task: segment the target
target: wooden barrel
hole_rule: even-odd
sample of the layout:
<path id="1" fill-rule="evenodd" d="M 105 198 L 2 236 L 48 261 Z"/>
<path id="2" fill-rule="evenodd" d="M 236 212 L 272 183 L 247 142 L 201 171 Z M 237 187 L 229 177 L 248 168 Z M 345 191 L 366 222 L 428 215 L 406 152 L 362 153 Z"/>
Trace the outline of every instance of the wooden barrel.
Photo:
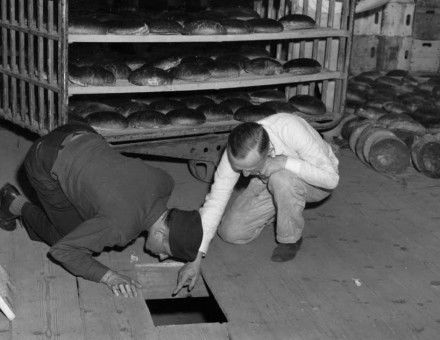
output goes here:
<path id="1" fill-rule="evenodd" d="M 406 144 L 390 131 L 385 129 L 379 129 L 371 133 L 364 141 L 362 151 L 364 159 L 378 172 L 393 173 L 400 173 L 406 170 L 410 164 L 410 151 Z"/>
<path id="2" fill-rule="evenodd" d="M 367 121 L 361 121 L 363 122 L 359 122 L 353 129 L 350 135 L 349 140 L 349 144 L 350 148 L 354 153 L 355 151 L 355 147 L 358 139 L 364 129 L 371 125 L 371 122 Z"/>
<path id="3" fill-rule="evenodd" d="M 411 157 L 415 168 L 427 176 L 433 178 L 440 178 L 440 134 L 435 135 L 426 135 L 422 137 L 416 137 L 411 149 Z"/>

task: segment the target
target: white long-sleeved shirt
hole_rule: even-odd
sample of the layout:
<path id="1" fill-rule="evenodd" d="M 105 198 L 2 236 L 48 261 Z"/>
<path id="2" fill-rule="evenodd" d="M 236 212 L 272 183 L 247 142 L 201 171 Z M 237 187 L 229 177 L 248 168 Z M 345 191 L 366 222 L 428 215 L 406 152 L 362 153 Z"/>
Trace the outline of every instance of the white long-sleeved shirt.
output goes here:
<path id="1" fill-rule="evenodd" d="M 277 114 L 258 121 L 268 133 L 273 150 L 274 155 L 283 155 L 287 156 L 285 168 L 313 186 L 329 189 L 335 188 L 339 182 L 338 165 L 339 161 L 334 154 L 330 145 L 322 139 L 318 132 L 303 119 L 297 116 L 289 114 Z M 234 187 L 241 173 L 232 170 L 226 150 L 223 154 L 214 176 L 214 182 L 209 193 L 206 197 L 204 204 L 200 209 L 201 218 L 203 227 L 203 237 L 199 251 L 206 253 L 210 242 L 214 236 Z"/>

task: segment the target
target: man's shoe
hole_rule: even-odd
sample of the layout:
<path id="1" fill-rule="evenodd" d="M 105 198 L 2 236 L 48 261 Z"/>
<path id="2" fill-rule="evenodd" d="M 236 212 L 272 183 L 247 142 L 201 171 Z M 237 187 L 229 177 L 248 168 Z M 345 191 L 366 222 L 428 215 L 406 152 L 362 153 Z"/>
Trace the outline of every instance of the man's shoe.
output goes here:
<path id="1" fill-rule="evenodd" d="M 298 250 L 299 250 L 302 243 L 302 238 L 301 238 L 295 243 L 284 243 L 278 244 L 276 248 L 275 248 L 271 257 L 272 262 L 285 262 L 291 260 L 295 257 Z"/>
<path id="2" fill-rule="evenodd" d="M 18 217 L 18 216 L 11 213 L 9 209 L 12 203 L 19 195 L 20 197 L 20 193 L 16 187 L 11 184 L 7 183 L 0 190 L 0 217 L 2 221 L 11 221 Z"/>

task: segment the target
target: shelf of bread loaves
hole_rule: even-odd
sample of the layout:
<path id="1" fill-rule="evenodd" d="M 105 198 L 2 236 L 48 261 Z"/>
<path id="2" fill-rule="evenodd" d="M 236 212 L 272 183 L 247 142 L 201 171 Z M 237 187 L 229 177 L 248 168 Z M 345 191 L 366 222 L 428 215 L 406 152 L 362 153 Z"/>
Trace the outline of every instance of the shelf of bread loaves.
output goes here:
<path id="1" fill-rule="evenodd" d="M 271 40 L 270 41 L 334 37 L 349 37 L 349 31 L 330 28 L 320 26 L 312 17 L 301 14 L 290 14 L 282 17 L 278 20 L 267 18 L 261 18 L 257 12 L 249 8 L 237 7 L 233 8 L 216 8 L 195 13 L 179 12 L 144 13 L 140 12 L 110 13 L 73 12 L 70 19 L 68 43 L 82 42 L 137 43 L 221 42 Z"/>
<path id="2" fill-rule="evenodd" d="M 145 92 L 179 92 L 184 91 L 215 90 L 231 88 L 251 87 L 298 83 L 324 80 L 329 79 L 342 79 L 346 76 L 342 72 L 334 71 L 329 71 L 324 69 L 321 72 L 313 74 L 298 74 L 286 73 L 269 76 L 264 76 L 244 73 L 235 78 L 211 78 L 201 81 L 192 81 L 173 79 L 170 84 L 160 85 L 134 85 L 127 80 L 121 79 L 116 80 L 112 85 L 94 86 L 82 86 L 71 83 L 69 86 L 69 95 L 92 94 L 138 93 Z"/>
<path id="3" fill-rule="evenodd" d="M 294 95 L 287 100 L 285 92 L 275 88 L 267 88 L 258 90 L 240 91 L 234 90 L 199 93 L 190 92 L 186 94 L 162 94 L 158 96 L 154 94 L 122 95 L 111 98 L 104 96 L 98 96 L 93 99 L 89 96 L 72 98 L 69 105 L 69 120 L 80 120 L 89 124 L 96 129 L 110 141 L 148 139 L 227 132 L 240 122 L 256 121 L 277 113 L 296 115 L 304 119 L 319 130 L 333 124 L 338 115 L 327 112 L 327 108 L 319 98 L 311 95 Z"/>
<path id="4" fill-rule="evenodd" d="M 269 41 L 288 40 L 309 39 L 335 37 L 349 37 L 349 32 L 345 30 L 335 29 L 322 27 L 318 27 L 313 29 L 300 29 L 293 31 L 286 31 L 275 33 L 257 33 L 245 34 L 223 35 L 162 35 L 158 34 L 138 35 L 106 34 L 68 34 L 68 43 L 84 43 L 89 42 L 98 43 L 96 42 L 105 43 L 177 43 L 200 42 L 226 42 L 249 41 Z"/>

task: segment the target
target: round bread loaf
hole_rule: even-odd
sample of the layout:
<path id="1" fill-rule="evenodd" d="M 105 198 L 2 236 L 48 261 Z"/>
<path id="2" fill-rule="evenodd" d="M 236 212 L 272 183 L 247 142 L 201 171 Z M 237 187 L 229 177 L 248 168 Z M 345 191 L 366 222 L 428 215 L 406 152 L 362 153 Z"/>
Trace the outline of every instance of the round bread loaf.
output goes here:
<path id="1" fill-rule="evenodd" d="M 413 144 L 412 143 L 411 154 L 413 163 L 416 169 L 424 174 L 429 177 L 434 178 L 440 178 L 440 140 L 439 135 L 426 135 L 422 137 L 416 137 Z"/>
<path id="2" fill-rule="evenodd" d="M 166 71 L 167 71 L 179 65 L 182 59 L 181 57 L 175 56 L 169 56 L 171 57 L 164 58 L 154 62 L 152 66 L 163 70 Z"/>
<path id="3" fill-rule="evenodd" d="M 410 164 L 410 152 L 405 143 L 395 136 L 389 136 L 379 131 L 378 133 L 370 135 L 368 140 L 364 143 L 364 156 L 375 170 L 379 172 L 394 173 L 400 173 L 406 170 Z"/>
<path id="4" fill-rule="evenodd" d="M 250 47 L 245 47 L 241 50 L 240 54 L 250 60 L 256 59 L 259 58 L 270 58 L 270 55 L 268 51 L 264 48 L 259 48 L 255 47 L 249 48 Z"/>
<path id="5" fill-rule="evenodd" d="M 125 129 L 128 125 L 127 120 L 121 115 L 115 112 L 102 111 L 104 112 L 96 112 L 89 115 L 86 118 L 87 121 L 92 127 L 100 129 Z"/>
<path id="6" fill-rule="evenodd" d="M 384 102 L 385 103 L 389 101 L 378 100 L 372 99 L 374 100 L 368 100 L 364 105 L 365 108 L 372 108 L 379 109 L 383 109 Z"/>
<path id="7" fill-rule="evenodd" d="M 178 110 L 186 108 L 185 104 L 180 101 L 172 99 L 161 99 L 154 101 L 150 104 L 149 109 L 161 112 L 161 113 L 166 114 L 171 111 L 176 110 Z"/>
<path id="8" fill-rule="evenodd" d="M 212 10 L 204 10 L 197 13 L 194 15 L 198 18 L 196 19 L 201 19 L 219 21 L 225 19 L 227 19 L 227 17 L 224 13 L 220 13 L 220 12 L 214 9 Z"/>
<path id="9" fill-rule="evenodd" d="M 174 35 L 181 34 L 183 31 L 183 26 L 176 21 L 174 20 L 161 19 L 158 19 L 154 20 L 150 20 L 148 23 L 150 34 L 167 35 Z"/>
<path id="10" fill-rule="evenodd" d="M 386 75 L 388 77 L 400 78 L 404 78 L 408 76 L 409 75 L 408 71 L 400 69 L 395 69 L 387 72 Z"/>
<path id="11" fill-rule="evenodd" d="M 77 124 L 79 123 L 84 124 L 88 124 L 87 119 L 72 113 L 68 113 L 68 124 Z"/>
<path id="12" fill-rule="evenodd" d="M 395 88 L 400 86 L 403 84 L 402 80 L 394 77 L 385 76 L 381 76 L 383 77 L 380 77 L 375 80 L 376 86 L 376 88 L 379 84 L 383 85 L 387 85 L 393 87 L 391 88 Z"/>
<path id="13" fill-rule="evenodd" d="M 260 90 L 254 91 L 249 94 L 250 95 L 250 99 L 253 104 L 260 104 L 269 101 L 282 101 L 286 102 L 286 96 L 284 92 L 279 90 L 273 89 L 263 89 L 265 90 Z"/>
<path id="14" fill-rule="evenodd" d="M 418 87 L 415 85 L 404 83 L 402 85 L 395 87 L 395 90 L 398 95 L 409 94 L 410 94 L 418 90 Z"/>
<path id="15" fill-rule="evenodd" d="M 248 61 L 245 65 L 245 70 L 246 72 L 258 75 L 278 75 L 283 73 L 283 68 L 281 64 L 275 59 L 269 58 L 263 57 L 265 58 L 258 58 Z"/>
<path id="16" fill-rule="evenodd" d="M 396 87 L 393 87 L 393 86 L 381 83 L 376 83 L 374 86 L 374 87 L 372 92 L 375 94 L 380 94 L 380 96 L 386 96 L 391 97 L 393 98 L 397 96 Z M 370 91 L 368 91 L 368 94 L 370 94 Z M 388 79 L 392 79 L 394 78 L 390 78 Z"/>
<path id="17" fill-rule="evenodd" d="M 211 20 L 195 20 L 197 21 L 192 21 L 187 24 L 185 24 L 184 28 L 183 33 L 189 35 L 220 35 L 228 33 L 225 28 L 219 22 Z"/>
<path id="18" fill-rule="evenodd" d="M 275 111 L 267 107 L 265 107 L 254 105 L 248 105 L 250 106 L 245 106 L 237 110 L 234 114 L 234 119 L 243 122 L 252 122 L 260 120 L 277 113 Z"/>
<path id="19" fill-rule="evenodd" d="M 283 25 L 279 22 L 273 19 L 265 18 L 258 18 L 256 19 L 252 19 L 247 21 L 248 24 L 251 28 L 254 33 L 275 33 L 282 32 L 283 30 Z"/>
<path id="20" fill-rule="evenodd" d="M 410 113 L 411 117 L 422 124 L 423 125 L 428 128 L 432 125 L 435 125 L 440 124 L 440 111 L 439 109 L 435 109 L 431 107 L 427 107 L 429 108 L 422 108 L 418 109 L 415 111 Z"/>
<path id="21" fill-rule="evenodd" d="M 371 120 L 376 120 L 383 116 L 387 114 L 388 113 L 384 109 L 368 107 L 361 107 L 355 110 L 355 115 L 361 117 Z"/>
<path id="22" fill-rule="evenodd" d="M 189 63 L 181 63 L 176 67 L 171 70 L 171 74 L 177 79 L 185 80 L 190 81 L 202 81 L 206 80 L 211 77 L 210 70 L 206 67 L 195 64 Z"/>
<path id="23" fill-rule="evenodd" d="M 161 19 L 175 21 L 179 23 L 181 26 L 186 21 L 187 21 L 191 20 L 192 16 L 192 14 L 187 12 L 181 11 L 164 11 L 155 19 Z"/>
<path id="24" fill-rule="evenodd" d="M 116 112 L 117 111 L 115 107 L 111 105 L 105 103 L 92 101 L 79 101 L 77 102 L 71 102 L 69 105 L 69 113 L 85 118 L 88 115 L 97 112 L 103 112 L 107 111 L 108 112 L 112 111 Z"/>
<path id="25" fill-rule="evenodd" d="M 372 88 L 369 84 L 361 82 L 356 82 L 356 81 L 352 79 L 348 81 L 348 89 L 352 89 L 358 91 L 364 91 L 369 90 Z"/>
<path id="26" fill-rule="evenodd" d="M 220 21 L 220 22 L 225 29 L 226 30 L 226 34 L 248 34 L 252 33 L 252 29 L 250 25 L 245 21 L 244 20 L 230 19 L 224 19 Z"/>
<path id="27" fill-rule="evenodd" d="M 209 57 L 203 56 L 187 56 L 183 58 L 182 57 L 180 64 L 180 65 L 185 64 L 195 65 L 197 66 L 211 68 L 215 66 L 215 64 L 214 60 Z"/>
<path id="28" fill-rule="evenodd" d="M 216 62 L 214 67 L 209 70 L 212 77 L 215 78 L 236 78 L 240 76 L 240 73 L 241 69 L 239 65 L 235 63 L 231 62 Z"/>
<path id="29" fill-rule="evenodd" d="M 389 124 L 397 120 L 404 121 L 414 121 L 410 116 L 406 114 L 386 113 L 386 114 L 382 116 L 378 119 L 378 123 L 379 123 L 384 127 L 388 127 Z"/>
<path id="30" fill-rule="evenodd" d="M 362 105 L 367 101 L 367 97 L 364 91 L 359 90 L 352 88 L 348 88 L 347 90 L 346 99 L 347 101 L 355 104 Z"/>
<path id="31" fill-rule="evenodd" d="M 168 85 L 172 83 L 172 78 L 169 73 L 161 69 L 149 66 L 145 66 L 132 72 L 128 78 L 129 82 L 135 85 L 142 86 L 157 86 Z"/>
<path id="32" fill-rule="evenodd" d="M 227 107 L 234 113 L 239 109 L 243 107 L 251 105 L 249 101 L 245 99 L 239 98 L 230 98 L 223 101 L 222 101 L 220 105 Z"/>
<path id="33" fill-rule="evenodd" d="M 375 80 L 376 78 L 360 75 L 354 77 L 349 81 L 353 81 L 357 83 L 362 83 L 368 85 L 369 87 L 373 87 L 376 85 Z"/>
<path id="34" fill-rule="evenodd" d="M 215 60 L 216 63 L 232 63 L 238 65 L 240 69 L 240 72 L 242 69 L 243 71 L 246 64 L 249 60 L 248 58 L 240 54 L 235 54 L 231 53 L 233 54 L 223 54 L 218 56 Z"/>
<path id="35" fill-rule="evenodd" d="M 296 114 L 299 112 L 291 103 L 283 101 L 273 100 L 275 101 L 268 101 L 264 102 L 259 106 L 266 107 L 267 107 L 273 110 L 278 114 L 279 113 Z"/>
<path id="36" fill-rule="evenodd" d="M 132 18 L 130 19 L 113 20 L 105 22 L 105 24 L 108 28 L 107 30 L 108 34 L 127 35 L 144 35 L 149 33 L 149 28 L 144 20 L 136 20 Z"/>
<path id="37" fill-rule="evenodd" d="M 387 112 L 400 114 L 402 113 L 406 113 L 409 111 L 407 107 L 404 105 L 398 102 L 391 101 L 389 102 L 385 102 L 383 105 L 383 107 Z"/>
<path id="38" fill-rule="evenodd" d="M 286 72 L 291 73 L 297 75 L 312 74 L 319 73 L 322 69 L 321 64 L 317 61 L 313 59 L 307 58 L 296 58 L 298 59 L 293 59 L 286 62 L 283 66 L 284 72 Z"/>
<path id="39" fill-rule="evenodd" d="M 146 64 L 146 60 L 144 58 L 136 56 L 126 56 L 123 58 L 123 62 L 133 71 L 136 70 L 140 68 Z"/>
<path id="40" fill-rule="evenodd" d="M 396 130 L 411 132 L 415 134 L 424 134 L 426 131 L 425 127 L 421 124 L 415 121 L 410 120 L 396 119 L 391 121 L 387 124 L 387 128 L 394 131 L 398 131 Z"/>
<path id="41" fill-rule="evenodd" d="M 300 14 L 291 14 L 284 16 L 278 20 L 280 22 L 286 32 L 287 31 L 302 29 L 306 29 L 315 27 L 316 23 L 312 18 L 306 15 Z"/>
<path id="42" fill-rule="evenodd" d="M 382 76 L 382 73 L 378 71 L 365 71 L 356 76 L 355 78 L 364 79 L 368 79 L 371 81 L 373 81 Z"/>
<path id="43" fill-rule="evenodd" d="M 289 102 L 301 112 L 311 115 L 320 115 L 326 113 L 326 108 L 323 102 L 319 99 L 315 97 L 308 95 L 298 95 L 290 98 Z"/>
<path id="44" fill-rule="evenodd" d="M 409 112 L 414 112 L 419 109 L 427 107 L 431 107 L 433 106 L 432 102 L 426 99 L 416 96 L 409 94 L 411 95 L 406 95 L 399 97 L 401 103 L 406 106 Z"/>
<path id="45" fill-rule="evenodd" d="M 236 98 L 243 99 L 249 102 L 251 100 L 250 97 L 249 93 L 241 91 L 224 91 L 226 92 L 221 92 L 217 93 L 211 97 L 218 103 L 220 103 L 225 100 L 228 99 Z"/>
<path id="46" fill-rule="evenodd" d="M 124 100 L 122 100 L 115 103 L 114 104 L 115 109 L 116 108 L 117 112 L 125 117 L 127 117 L 134 112 L 146 110 L 148 109 L 148 105 L 142 102 L 138 101 Z"/>
<path id="47" fill-rule="evenodd" d="M 218 7 L 214 9 L 214 11 L 228 18 L 233 19 L 244 20 L 248 20 L 258 18 L 260 17 L 258 13 L 254 10 L 253 9 L 239 6 L 235 7 Z"/>
<path id="48" fill-rule="evenodd" d="M 99 21 L 92 18 L 74 18 L 69 19 L 69 23 L 68 34 L 90 34 L 99 35 L 107 33 L 107 26 Z"/>
<path id="49" fill-rule="evenodd" d="M 199 111 L 186 108 L 178 109 L 170 111 L 167 115 L 169 120 L 172 125 L 176 125 L 193 126 L 202 124 L 206 122 L 206 117 Z"/>
<path id="50" fill-rule="evenodd" d="M 198 109 L 200 106 L 205 105 L 211 105 L 216 103 L 211 99 L 207 97 L 203 96 L 190 96 L 182 99 L 181 98 L 181 102 L 188 108 L 193 109 Z"/>
<path id="51" fill-rule="evenodd" d="M 212 103 L 213 104 L 208 104 L 199 106 L 197 110 L 199 111 L 206 117 L 207 121 L 225 121 L 233 119 L 233 113 L 231 109 L 229 109 L 229 107 L 225 105 Z"/>
<path id="52" fill-rule="evenodd" d="M 75 84 L 82 86 L 108 86 L 115 85 L 116 79 L 112 72 L 108 71 L 103 68 L 98 66 L 78 67 L 73 67 L 69 66 L 69 81 Z"/>
<path id="53" fill-rule="evenodd" d="M 345 122 L 342 127 L 341 130 L 341 135 L 343 139 L 348 140 L 352 132 L 361 122 L 365 122 L 365 118 L 361 117 L 353 117 Z"/>
<path id="54" fill-rule="evenodd" d="M 435 86 L 432 91 L 432 94 L 435 99 L 440 99 L 440 84 L 439 86 Z"/>
<path id="55" fill-rule="evenodd" d="M 154 128 L 158 128 L 169 124 L 169 120 L 168 120 L 167 116 L 157 111 L 151 110 L 145 110 L 143 111 L 138 111 L 133 113 L 129 115 L 127 119 L 129 127 L 134 128 L 142 128 L 147 129 Z"/>
<path id="56" fill-rule="evenodd" d="M 128 79 L 129 76 L 131 72 L 131 70 L 125 63 L 121 62 L 109 62 L 111 63 L 106 63 L 99 66 L 101 66 L 108 71 L 112 72 L 116 79 Z"/>

